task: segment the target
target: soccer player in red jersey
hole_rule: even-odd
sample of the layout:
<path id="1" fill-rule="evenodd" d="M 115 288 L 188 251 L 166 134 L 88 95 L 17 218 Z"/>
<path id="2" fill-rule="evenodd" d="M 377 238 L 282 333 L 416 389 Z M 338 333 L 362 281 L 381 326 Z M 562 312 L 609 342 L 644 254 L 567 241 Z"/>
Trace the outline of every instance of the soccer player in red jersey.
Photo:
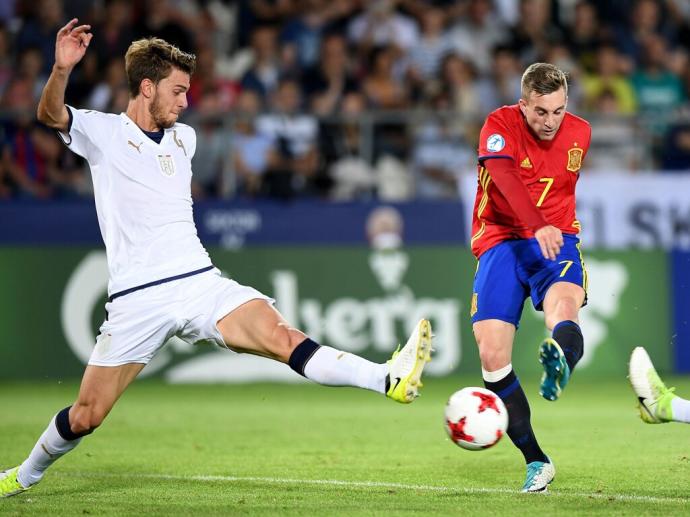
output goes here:
<path id="1" fill-rule="evenodd" d="M 527 466 L 527 477 L 523 487 L 524 492 L 544 492 L 556 473 L 553 464 L 540 447 L 531 428 L 529 403 L 511 365 L 512 348 L 525 300 L 530 297 L 535 308 L 544 312 L 546 326 L 553 334 L 540 345 L 539 359 L 544 369 L 539 393 L 548 400 L 557 400 L 583 352 L 583 338 L 578 322 L 578 311 L 586 302 L 587 275 L 582 260 L 577 234 L 581 228 L 575 214 L 575 189 L 583 159 L 589 147 L 591 130 L 587 121 L 566 112 L 568 88 L 566 75 L 554 65 L 536 62 L 528 67 L 522 77 L 521 97 L 518 104 L 503 107 L 489 114 L 481 132 L 478 153 L 478 190 L 474 208 L 471 247 L 479 262 L 473 286 L 471 313 L 474 334 L 478 345 L 485 386 L 500 396 L 509 411 L 508 435 L 524 455 Z"/>

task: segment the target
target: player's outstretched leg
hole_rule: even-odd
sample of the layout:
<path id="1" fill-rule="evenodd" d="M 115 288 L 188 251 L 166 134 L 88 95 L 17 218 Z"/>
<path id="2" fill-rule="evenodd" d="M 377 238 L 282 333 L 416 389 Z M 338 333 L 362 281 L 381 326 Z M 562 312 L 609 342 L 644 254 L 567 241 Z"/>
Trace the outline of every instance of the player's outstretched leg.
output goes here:
<path id="1" fill-rule="evenodd" d="M 629 379 L 633 389 L 638 398 L 638 407 L 641 419 L 647 423 L 653 424 L 666 423 L 674 420 L 673 399 L 679 399 L 673 392 L 674 388 L 668 389 L 658 375 L 644 347 L 636 347 L 632 352 L 629 364 Z"/>
<path id="2" fill-rule="evenodd" d="M 426 363 L 430 361 L 431 345 L 431 326 L 429 320 L 423 319 L 418 322 L 403 349 L 399 347 L 388 362 L 389 369 L 386 379 L 386 396 L 400 403 L 411 403 L 418 395 L 418 390 L 422 387 L 421 376 Z"/>

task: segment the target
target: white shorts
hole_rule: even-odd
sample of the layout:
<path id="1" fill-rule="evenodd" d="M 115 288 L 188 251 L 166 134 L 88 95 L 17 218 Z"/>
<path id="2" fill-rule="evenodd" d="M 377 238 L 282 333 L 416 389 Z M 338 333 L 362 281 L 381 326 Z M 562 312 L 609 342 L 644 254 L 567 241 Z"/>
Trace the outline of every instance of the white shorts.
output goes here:
<path id="1" fill-rule="evenodd" d="M 105 305 L 107 316 L 100 329 L 100 333 L 88 364 L 100 366 L 117 366 L 129 363 L 148 363 L 169 338 L 175 335 L 192 344 L 210 341 L 221 347 L 227 347 L 216 325 L 218 321 L 238 307 L 253 299 L 263 299 L 271 303 L 275 301 L 251 287 L 244 286 L 232 280 L 222 277 L 219 270 L 215 268 L 206 272 L 135 291 L 116 298 Z"/>

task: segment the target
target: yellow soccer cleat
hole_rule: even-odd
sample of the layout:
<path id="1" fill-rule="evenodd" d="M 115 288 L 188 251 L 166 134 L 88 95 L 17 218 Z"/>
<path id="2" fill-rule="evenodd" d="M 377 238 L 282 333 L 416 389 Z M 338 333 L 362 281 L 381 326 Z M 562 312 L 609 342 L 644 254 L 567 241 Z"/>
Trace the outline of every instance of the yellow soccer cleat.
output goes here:
<path id="1" fill-rule="evenodd" d="M 26 488 L 20 484 L 17 478 L 19 467 L 17 467 L 1 472 L 0 473 L 0 497 L 9 497 L 20 493 L 29 490 L 30 487 Z"/>
<path id="2" fill-rule="evenodd" d="M 430 322 L 423 318 L 415 327 L 406 344 L 402 349 L 398 348 L 393 354 L 392 358 L 388 361 L 389 371 L 386 381 L 387 389 L 386 396 L 400 403 L 411 403 L 418 395 L 418 390 L 422 387 L 421 376 L 426 363 L 430 361 L 432 335 Z"/>
<path id="3" fill-rule="evenodd" d="M 632 352 L 629 364 L 629 380 L 638 399 L 638 409 L 642 420 L 646 423 L 654 424 L 665 423 L 673 421 L 671 400 L 677 396 L 673 392 L 675 388 L 667 388 L 657 373 L 644 347 L 636 347 Z"/>

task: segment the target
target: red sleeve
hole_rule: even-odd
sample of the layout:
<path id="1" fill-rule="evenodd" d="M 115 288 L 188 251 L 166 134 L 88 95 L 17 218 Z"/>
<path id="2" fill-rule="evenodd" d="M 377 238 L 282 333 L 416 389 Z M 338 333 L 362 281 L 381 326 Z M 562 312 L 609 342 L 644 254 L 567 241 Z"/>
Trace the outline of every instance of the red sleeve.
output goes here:
<path id="1" fill-rule="evenodd" d="M 484 161 L 484 166 L 488 171 L 493 182 L 504 197 L 508 200 L 513 211 L 518 218 L 534 232 L 543 227 L 548 225 L 541 212 L 535 205 L 532 200 L 526 186 L 521 179 L 519 171 L 511 158 L 509 159 L 488 159 Z"/>
<path id="2" fill-rule="evenodd" d="M 515 135 L 515 131 L 509 128 L 501 116 L 494 112 L 488 116 L 480 132 L 478 150 L 478 158 L 480 162 L 489 158 L 506 158 L 517 159 L 517 139 Z"/>

